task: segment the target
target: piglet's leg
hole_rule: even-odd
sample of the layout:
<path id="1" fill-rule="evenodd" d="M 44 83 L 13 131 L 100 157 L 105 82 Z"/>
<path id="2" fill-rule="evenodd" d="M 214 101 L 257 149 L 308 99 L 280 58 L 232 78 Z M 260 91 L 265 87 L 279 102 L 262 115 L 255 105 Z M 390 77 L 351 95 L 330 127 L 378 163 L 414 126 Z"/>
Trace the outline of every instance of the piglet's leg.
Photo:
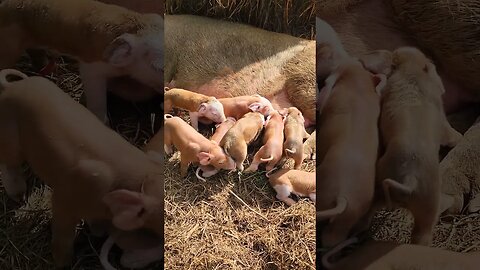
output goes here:
<path id="1" fill-rule="evenodd" d="M 249 167 L 244 171 L 247 172 L 254 172 L 258 170 L 258 167 L 261 162 L 260 160 L 261 156 L 259 155 L 255 155 L 253 160 Z"/>
<path id="2" fill-rule="evenodd" d="M 190 119 L 192 127 L 196 129 L 198 132 L 198 122 L 199 116 L 197 112 L 189 112 Z"/>
<path id="3" fill-rule="evenodd" d="M 303 149 L 297 153 L 296 154 L 294 157 L 294 161 L 295 161 L 294 165 L 294 169 L 298 170 L 301 169 L 301 166 L 304 160 L 304 158 Z"/>
<path id="4" fill-rule="evenodd" d="M 189 162 L 188 159 L 181 154 L 180 167 L 180 172 L 182 177 L 186 177 L 188 173 Z"/>
<path id="5" fill-rule="evenodd" d="M 439 215 L 440 191 L 432 190 L 432 192 L 428 198 L 417 199 L 413 202 L 409 208 L 413 214 L 414 220 L 414 227 L 412 233 L 412 244 L 415 244 L 429 246 L 432 240 L 434 228 L 438 220 Z"/>
<path id="6" fill-rule="evenodd" d="M 86 98 L 87 108 L 101 120 L 105 123 L 108 123 L 107 108 L 107 79 L 105 75 L 101 71 L 100 64 L 86 64 L 82 63 L 79 68 L 80 74 L 82 81 Z"/>
<path id="7" fill-rule="evenodd" d="M 8 196 L 17 202 L 25 201 L 26 186 L 26 182 L 24 177 L 20 166 L 8 166 L 4 164 L 0 164 L 0 170 L 2 174 L 2 182 Z"/>
<path id="8" fill-rule="evenodd" d="M 52 199 L 52 210 L 53 214 L 52 223 L 52 252 L 56 267 L 64 267 L 70 264 L 73 257 L 73 246 L 76 230 L 76 226 L 79 220 L 72 213 L 72 209 L 69 209 L 68 204 L 65 204 L 67 198 L 59 198 L 57 195 L 59 191 L 54 191 Z"/>

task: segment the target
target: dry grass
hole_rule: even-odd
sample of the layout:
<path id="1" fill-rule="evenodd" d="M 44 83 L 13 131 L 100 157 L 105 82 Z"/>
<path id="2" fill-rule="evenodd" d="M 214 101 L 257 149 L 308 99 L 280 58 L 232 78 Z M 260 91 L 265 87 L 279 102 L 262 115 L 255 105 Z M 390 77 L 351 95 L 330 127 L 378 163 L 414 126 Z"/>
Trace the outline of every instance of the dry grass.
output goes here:
<path id="1" fill-rule="evenodd" d="M 263 172 L 240 175 L 236 173 L 222 173 L 210 178 L 205 182 L 198 180 L 191 167 L 187 179 L 182 179 L 179 174 L 179 152 L 166 159 L 165 184 L 165 269 L 315 269 L 315 225 L 314 204 L 305 198 L 292 207 L 288 207 L 283 203 L 275 199 L 275 194 Z M 309 171 L 315 171 L 315 161 L 307 161 L 302 169 Z M 248 161 L 252 159 L 255 149 L 250 149 Z M 292 166 L 291 161 L 284 166 Z"/>
<path id="2" fill-rule="evenodd" d="M 51 218 L 50 203 L 51 190 L 32 174 L 26 166 L 26 174 L 29 185 L 28 200 L 26 204 L 19 205 L 11 201 L 7 196 L 2 186 L 0 190 L 0 201 L 2 205 L 0 216 L 0 269 L 5 270 L 15 269 L 28 270 L 36 270 L 53 269 L 53 262 L 51 254 L 51 239 L 50 222 Z M 139 109 L 139 106 L 121 100 L 109 99 L 110 116 L 113 121 L 115 130 L 131 143 L 140 147 L 152 136 L 154 130 L 157 130 L 160 116 L 152 119 L 149 113 Z M 98 257 L 98 253 L 105 238 L 92 237 L 84 224 L 79 224 L 75 244 L 75 258 L 71 269 L 80 270 L 102 269 Z M 77 64 L 73 61 L 61 57 L 57 62 L 57 70 L 50 76 L 46 76 L 78 102 L 83 94 L 81 82 L 78 75 Z M 16 68 L 31 76 L 39 74 L 34 73 L 29 57 L 24 57 L 19 63 Z M 110 255 L 110 260 L 114 266 L 118 266 L 120 250 L 114 246 Z M 146 269 L 160 269 L 162 263 L 158 263 Z M 129 116 L 124 118 L 125 110 Z"/>
<path id="3" fill-rule="evenodd" d="M 480 214 L 471 214 L 467 215 L 451 215 L 442 217 L 436 227 L 432 246 L 444 249 L 460 252 L 465 252 L 480 251 Z M 404 209 L 400 209 L 392 212 L 382 211 L 377 214 L 372 230 L 375 239 L 382 240 L 396 241 L 402 243 L 409 243 L 410 239 L 410 233 L 413 223 L 413 219 L 410 213 Z"/>
<path id="4" fill-rule="evenodd" d="M 290 34 L 294 36 L 310 39 L 315 39 L 315 0 L 218 0 L 214 1 L 210 0 L 166 0 L 166 14 L 190 14 L 210 17 L 249 24 L 266 30 Z"/>

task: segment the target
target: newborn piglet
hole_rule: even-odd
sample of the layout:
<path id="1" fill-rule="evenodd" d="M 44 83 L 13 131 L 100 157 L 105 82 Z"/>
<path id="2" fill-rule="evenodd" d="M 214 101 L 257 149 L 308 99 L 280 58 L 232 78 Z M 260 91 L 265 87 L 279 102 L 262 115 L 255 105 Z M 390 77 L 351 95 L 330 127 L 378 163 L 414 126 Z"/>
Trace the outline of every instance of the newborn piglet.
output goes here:
<path id="1" fill-rule="evenodd" d="M 305 129 L 305 120 L 302 114 L 296 107 L 291 107 L 286 110 L 286 116 L 284 132 L 285 136 L 285 141 L 283 147 L 285 154 L 286 158 L 293 158 L 295 162 L 294 169 L 300 169 L 304 158 L 303 139 L 310 137 L 309 136 Z"/>
<path id="2" fill-rule="evenodd" d="M 198 117 L 204 117 L 216 123 L 220 123 L 226 120 L 223 105 L 216 98 L 178 88 L 173 88 L 168 90 L 164 94 L 164 113 L 170 112 L 173 107 L 184 109 L 189 111 L 191 124 L 198 131 Z"/>
<path id="3" fill-rule="evenodd" d="M 273 169 L 283 156 L 283 144 L 284 136 L 283 132 L 284 126 L 284 120 L 282 115 L 277 111 L 273 111 L 267 118 L 265 125 L 265 132 L 263 136 L 263 146 L 259 149 L 255 155 L 251 164 L 246 170 L 246 172 L 252 172 L 258 170 L 259 163 L 267 163 L 266 168 L 267 172 Z"/>
<path id="4" fill-rule="evenodd" d="M 285 169 L 281 169 L 271 174 L 267 174 L 270 184 L 275 190 L 277 194 L 276 198 L 284 202 L 289 206 L 293 205 L 295 201 L 289 197 L 291 193 L 301 197 L 308 197 L 314 202 L 316 202 L 316 176 L 315 172 L 308 172 L 297 170 Z"/>
<path id="5" fill-rule="evenodd" d="M 180 166 L 181 176 L 186 177 L 188 169 L 190 163 L 199 163 L 202 165 L 211 165 L 218 169 L 232 170 L 235 169 L 235 164 L 231 157 L 227 156 L 223 149 L 219 146 L 217 142 L 209 140 L 199 133 L 191 126 L 179 117 L 166 116 L 164 122 L 164 148 L 166 154 L 173 154 L 173 146 L 181 152 L 181 157 Z M 146 151 L 152 150 L 148 144 L 146 147 Z M 159 144 L 158 143 L 154 144 L 152 142 L 152 147 Z M 154 137 L 152 141 L 156 138 Z"/>
<path id="6" fill-rule="evenodd" d="M 215 133 L 211 136 L 210 140 L 215 142 L 220 143 L 220 142 L 228 130 L 236 123 L 235 119 L 231 117 L 227 117 L 227 120 L 221 123 L 216 125 Z M 206 181 L 207 180 L 202 177 L 210 177 L 216 174 L 219 170 L 214 167 L 210 165 L 201 165 L 197 168 L 196 175 L 200 180 Z M 202 175 L 201 177 L 200 171 L 204 173 Z"/>
<path id="7" fill-rule="evenodd" d="M 237 168 L 241 171 L 245 170 L 244 169 L 243 163 L 247 156 L 248 144 L 257 139 L 261 132 L 263 128 L 265 121 L 264 117 L 261 113 L 257 112 L 250 112 L 236 122 L 234 126 L 227 131 L 220 144 L 223 148 L 228 156 L 230 156 L 235 162 Z"/>
<path id="8" fill-rule="evenodd" d="M 223 106 L 226 117 L 232 117 L 237 120 L 241 118 L 249 112 L 261 112 L 264 116 L 268 116 L 274 110 L 273 106 L 269 100 L 257 94 L 246 96 L 239 96 L 228 98 L 222 98 L 218 99 Z M 205 124 L 209 124 L 212 122 L 210 120 L 203 118 L 198 121 Z"/>

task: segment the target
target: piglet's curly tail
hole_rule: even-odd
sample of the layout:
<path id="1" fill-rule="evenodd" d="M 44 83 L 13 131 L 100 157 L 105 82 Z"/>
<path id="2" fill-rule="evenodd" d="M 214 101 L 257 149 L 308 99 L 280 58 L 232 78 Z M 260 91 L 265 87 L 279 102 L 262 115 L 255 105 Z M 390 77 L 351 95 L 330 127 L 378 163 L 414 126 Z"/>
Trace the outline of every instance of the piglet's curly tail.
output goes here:
<path id="1" fill-rule="evenodd" d="M 27 78 L 29 77 L 25 74 L 17 70 L 13 69 L 2 69 L 4 70 L 0 70 L 0 91 L 2 91 L 14 82 L 22 80 Z"/>

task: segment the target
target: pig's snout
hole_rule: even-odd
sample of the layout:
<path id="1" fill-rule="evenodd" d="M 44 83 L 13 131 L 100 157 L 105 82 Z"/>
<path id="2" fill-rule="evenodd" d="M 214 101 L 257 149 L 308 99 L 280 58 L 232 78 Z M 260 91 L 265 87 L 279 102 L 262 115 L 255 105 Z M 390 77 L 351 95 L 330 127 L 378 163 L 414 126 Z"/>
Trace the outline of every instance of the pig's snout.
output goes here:
<path id="1" fill-rule="evenodd" d="M 223 114 L 221 115 L 220 115 L 219 119 L 219 123 L 222 123 L 226 121 L 227 119 L 225 115 Z"/>
<path id="2" fill-rule="evenodd" d="M 231 170 L 231 171 L 236 169 L 236 164 L 232 157 L 228 156 L 227 157 L 228 163 L 227 170 Z"/>

